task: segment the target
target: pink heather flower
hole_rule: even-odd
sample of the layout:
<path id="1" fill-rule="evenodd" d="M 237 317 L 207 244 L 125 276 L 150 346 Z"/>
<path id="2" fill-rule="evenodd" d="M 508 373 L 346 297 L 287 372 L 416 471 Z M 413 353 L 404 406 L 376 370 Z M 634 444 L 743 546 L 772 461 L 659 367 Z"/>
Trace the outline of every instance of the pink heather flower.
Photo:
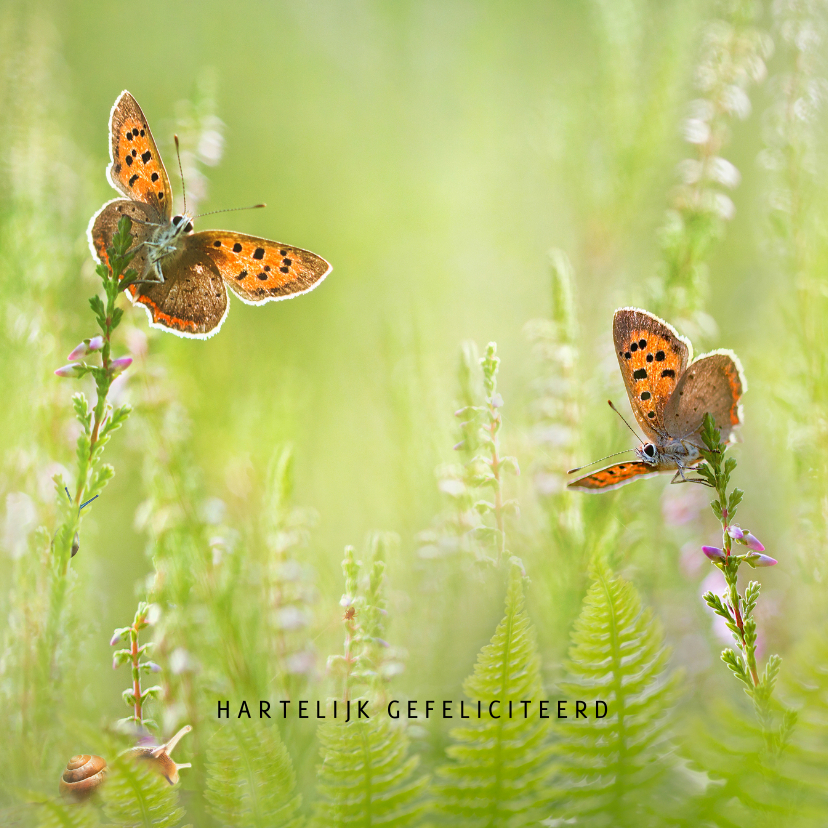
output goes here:
<path id="1" fill-rule="evenodd" d="M 723 550 L 717 547 L 709 546 L 703 546 L 702 550 L 707 557 L 712 561 L 725 561 L 725 556 Z"/>
<path id="2" fill-rule="evenodd" d="M 86 355 L 88 353 L 89 349 L 86 342 L 82 342 L 74 348 L 67 358 L 71 361 L 75 361 Z"/>
<path id="3" fill-rule="evenodd" d="M 769 556 L 763 554 L 755 553 L 746 558 L 747 562 L 754 567 L 766 567 L 776 565 L 778 561 Z"/>
<path id="4" fill-rule="evenodd" d="M 76 361 L 87 354 L 93 352 L 101 350 L 103 346 L 103 337 L 99 335 L 90 339 L 85 339 L 72 351 L 68 357 L 69 361 Z"/>
<path id="5" fill-rule="evenodd" d="M 751 532 L 742 529 L 737 525 L 729 526 L 727 531 L 731 538 L 746 545 L 751 549 L 758 552 L 763 552 L 765 548 L 758 539 Z"/>
<path id="6" fill-rule="evenodd" d="M 123 357 L 113 360 L 110 364 L 110 371 L 113 373 L 120 373 L 125 370 L 131 365 L 133 361 L 131 357 Z"/>
<path id="7" fill-rule="evenodd" d="M 67 378 L 74 378 L 79 376 L 81 367 L 76 362 L 62 367 L 54 371 L 56 376 Z"/>

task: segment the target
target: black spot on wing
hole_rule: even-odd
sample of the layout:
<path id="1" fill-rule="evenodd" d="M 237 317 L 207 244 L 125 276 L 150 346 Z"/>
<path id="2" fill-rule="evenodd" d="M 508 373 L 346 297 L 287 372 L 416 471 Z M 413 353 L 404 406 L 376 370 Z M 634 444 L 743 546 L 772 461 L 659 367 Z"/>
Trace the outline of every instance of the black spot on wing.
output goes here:
<path id="1" fill-rule="evenodd" d="M 647 372 L 645 368 L 641 368 L 633 371 L 633 378 L 637 380 L 646 379 L 647 377 Z"/>

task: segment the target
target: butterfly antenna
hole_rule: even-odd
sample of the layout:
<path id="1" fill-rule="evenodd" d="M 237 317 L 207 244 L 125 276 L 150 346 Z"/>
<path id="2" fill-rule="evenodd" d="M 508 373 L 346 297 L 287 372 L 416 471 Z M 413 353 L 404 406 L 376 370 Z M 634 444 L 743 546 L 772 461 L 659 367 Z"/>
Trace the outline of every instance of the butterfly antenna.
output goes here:
<path id="1" fill-rule="evenodd" d="M 214 214 L 228 212 L 244 210 L 265 208 L 266 204 L 263 203 L 249 206 L 233 208 L 229 208 L 211 211 L 192 217 L 195 219 Z"/>
<path id="2" fill-rule="evenodd" d="M 575 473 L 580 471 L 604 460 L 623 454 L 627 453 L 633 449 L 628 449 L 622 451 L 611 454 L 589 463 L 582 467 L 572 469 L 567 472 L 569 474 Z"/>
<path id="3" fill-rule="evenodd" d="M 179 168 L 182 185 L 182 189 L 184 205 L 184 212 L 187 213 L 186 202 L 186 191 L 184 181 L 183 170 L 180 157 L 179 143 L 179 139 L 177 134 L 175 134 L 174 137 Z"/>
<path id="4" fill-rule="evenodd" d="M 636 437 L 641 443 L 645 442 L 629 424 L 623 416 L 614 405 L 611 400 L 607 400 L 610 407 L 621 419 L 627 427 Z"/>

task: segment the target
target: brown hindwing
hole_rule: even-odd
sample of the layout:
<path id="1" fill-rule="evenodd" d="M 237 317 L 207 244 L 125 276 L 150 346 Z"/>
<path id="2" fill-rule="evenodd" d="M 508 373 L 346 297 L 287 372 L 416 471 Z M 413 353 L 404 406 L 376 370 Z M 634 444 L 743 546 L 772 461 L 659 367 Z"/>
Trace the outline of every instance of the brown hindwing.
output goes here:
<path id="1" fill-rule="evenodd" d="M 611 490 L 619 487 L 637 478 L 655 475 L 661 473 L 650 465 L 640 461 L 632 461 L 625 463 L 619 463 L 600 470 L 570 483 L 567 488 L 596 492 Z"/>
<path id="2" fill-rule="evenodd" d="M 722 440 L 727 442 L 734 427 L 742 422 L 740 399 L 746 387 L 740 363 L 732 351 L 716 351 L 700 357 L 692 363 L 682 377 L 665 411 L 668 431 L 673 437 L 690 438 L 699 431 L 705 413 L 710 413 L 720 431 Z M 701 444 L 701 439 L 693 442 Z"/>
<path id="3" fill-rule="evenodd" d="M 209 258 L 190 251 L 184 251 L 172 267 L 164 268 L 166 282 L 154 284 L 144 283 L 130 288 L 135 303 L 145 306 L 150 316 L 152 326 L 165 329 L 184 337 L 205 338 L 217 333 L 229 309 L 227 292 L 219 270 Z"/>
<path id="4" fill-rule="evenodd" d="M 114 187 L 125 196 L 149 204 L 157 211 L 156 224 L 162 223 L 163 219 L 169 220 L 172 215 L 172 194 L 168 177 L 148 124 L 140 107 L 129 92 L 124 91 L 116 101 L 111 114 L 110 123 L 111 143 L 110 148 L 111 162 L 108 168 L 108 175 Z"/>
<path id="5" fill-rule="evenodd" d="M 210 230 L 198 232 L 186 237 L 184 243 L 186 251 L 193 251 L 206 256 L 215 263 L 224 279 L 232 290 L 245 302 L 255 304 L 281 299 L 307 292 L 317 286 L 332 269 L 324 259 L 309 251 L 265 239 L 229 231 Z"/>
<path id="6" fill-rule="evenodd" d="M 146 262 L 145 249 L 141 246 L 144 240 L 149 238 L 155 228 L 152 222 L 154 210 L 150 205 L 124 199 L 116 199 L 105 204 L 101 210 L 93 216 L 88 229 L 88 237 L 91 250 L 99 262 L 109 265 L 107 250 L 111 245 L 113 235 L 122 216 L 126 215 L 134 220 L 131 231 L 133 238 L 132 249 L 137 251 L 130 263 L 129 268 L 134 270 L 140 279 L 144 274 Z"/>
<path id="7" fill-rule="evenodd" d="M 665 408 L 692 355 L 692 345 L 664 321 L 645 311 L 632 308 L 622 308 L 615 312 L 613 322 L 613 336 L 617 357 L 632 409 L 639 424 L 649 439 L 656 441 L 667 436 L 668 430 L 664 415 Z"/>

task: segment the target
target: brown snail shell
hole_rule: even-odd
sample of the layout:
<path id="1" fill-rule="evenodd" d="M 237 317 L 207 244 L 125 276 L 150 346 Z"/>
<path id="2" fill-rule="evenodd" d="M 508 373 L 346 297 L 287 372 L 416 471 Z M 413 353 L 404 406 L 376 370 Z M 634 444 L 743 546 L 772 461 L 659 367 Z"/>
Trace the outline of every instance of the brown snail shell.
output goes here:
<path id="1" fill-rule="evenodd" d="M 135 758 L 148 761 L 156 772 L 165 778 L 170 785 L 178 784 L 179 778 L 179 769 L 192 767 L 190 763 L 178 764 L 171 758 L 171 753 L 181 738 L 193 729 L 189 724 L 179 730 L 168 742 L 161 746 L 147 747 L 138 746 L 126 752 Z"/>
<path id="2" fill-rule="evenodd" d="M 61 795 L 79 802 L 86 800 L 94 793 L 103 782 L 106 776 L 106 761 L 101 757 L 93 755 L 84 754 L 73 756 L 68 762 L 59 782 L 59 790 Z"/>

